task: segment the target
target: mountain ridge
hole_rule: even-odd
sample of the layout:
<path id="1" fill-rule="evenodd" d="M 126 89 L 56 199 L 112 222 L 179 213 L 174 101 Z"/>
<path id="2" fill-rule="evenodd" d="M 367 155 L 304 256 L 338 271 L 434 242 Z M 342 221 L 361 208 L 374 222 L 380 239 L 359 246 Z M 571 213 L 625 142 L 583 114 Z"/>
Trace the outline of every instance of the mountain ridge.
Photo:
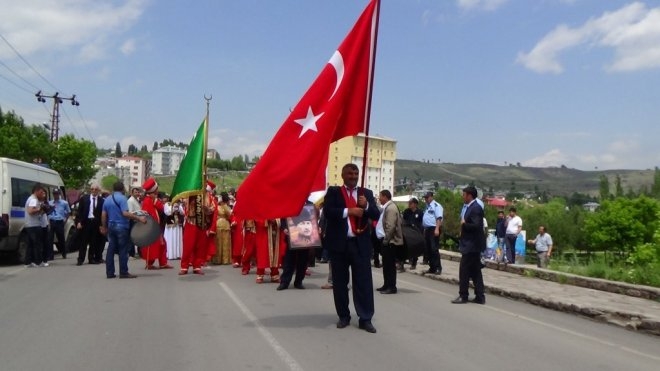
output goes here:
<path id="1" fill-rule="evenodd" d="M 581 170 L 564 167 L 529 167 L 510 164 L 506 166 L 483 164 L 431 163 L 412 160 L 400 159 L 395 161 L 395 174 L 397 181 L 404 179 L 416 182 L 424 181 L 429 182 L 450 182 L 457 185 L 472 183 L 481 188 L 507 192 L 513 190 L 517 192 L 537 191 L 541 192 L 545 191 L 551 194 L 569 196 L 575 192 L 597 196 L 600 191 L 600 176 L 606 175 L 610 183 L 610 191 L 614 193 L 616 176 L 619 175 L 624 192 L 631 190 L 637 194 L 642 189 L 650 189 L 654 180 L 654 169 L 644 170 Z"/>

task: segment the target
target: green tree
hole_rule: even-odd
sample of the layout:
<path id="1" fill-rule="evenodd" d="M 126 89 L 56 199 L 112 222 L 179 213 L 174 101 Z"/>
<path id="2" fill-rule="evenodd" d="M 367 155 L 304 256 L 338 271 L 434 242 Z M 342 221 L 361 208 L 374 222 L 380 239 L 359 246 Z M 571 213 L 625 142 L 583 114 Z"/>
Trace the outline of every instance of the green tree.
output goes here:
<path id="1" fill-rule="evenodd" d="M 123 156 L 123 154 L 120 143 L 118 142 L 116 143 L 115 152 L 115 157 L 119 158 Z"/>
<path id="2" fill-rule="evenodd" d="M 615 197 L 623 197 L 624 195 L 624 191 L 622 186 L 622 182 L 621 178 L 619 174 L 617 174 L 615 178 Z"/>
<path id="3" fill-rule="evenodd" d="M 116 175 L 111 174 L 106 176 L 101 179 L 101 187 L 104 189 L 108 190 L 112 190 L 112 188 L 113 184 L 120 180 Z"/>
<path id="4" fill-rule="evenodd" d="M 660 223 L 656 216 L 660 208 L 657 200 L 642 196 L 635 199 L 619 198 L 602 202 L 598 211 L 590 214 L 586 217 L 583 230 L 585 234 L 585 240 L 592 251 L 606 251 L 615 252 L 624 257 L 639 245 L 652 242 L 653 236 Z"/>
<path id="5" fill-rule="evenodd" d="M 233 157 L 231 160 L 231 169 L 234 170 L 242 171 L 247 169 L 247 167 L 243 156 L 238 155 L 238 156 Z"/>
<path id="6" fill-rule="evenodd" d="M 601 175 L 600 178 L 599 182 L 600 196 L 600 200 L 603 201 L 610 199 L 610 192 L 609 181 L 606 175 Z"/>
<path id="7" fill-rule="evenodd" d="M 656 198 L 660 198 L 660 170 L 656 165 L 654 173 L 654 183 L 652 184 L 651 191 L 651 195 Z"/>
<path id="8" fill-rule="evenodd" d="M 159 147 L 158 146 L 158 142 L 156 141 L 155 140 L 152 147 L 152 151 L 156 151 Z"/>
<path id="9" fill-rule="evenodd" d="M 23 119 L 13 112 L 3 113 L 0 109 L 0 156 L 28 162 L 39 161 L 43 163 L 49 163 L 54 148 L 50 142 L 49 134 L 45 128 L 36 125 L 32 126 L 25 125 Z"/>
<path id="10" fill-rule="evenodd" d="M 136 154 L 137 154 L 138 151 L 136 146 L 132 144 L 130 144 L 127 151 L 127 155 L 132 156 Z"/>
<path id="11" fill-rule="evenodd" d="M 97 149 L 93 142 L 82 139 L 76 139 L 71 133 L 59 138 L 56 144 L 56 149 L 53 153 L 51 164 L 52 168 L 59 172 L 67 188 L 78 189 L 82 188 L 94 175 L 97 172 L 93 165 L 97 157 Z"/>

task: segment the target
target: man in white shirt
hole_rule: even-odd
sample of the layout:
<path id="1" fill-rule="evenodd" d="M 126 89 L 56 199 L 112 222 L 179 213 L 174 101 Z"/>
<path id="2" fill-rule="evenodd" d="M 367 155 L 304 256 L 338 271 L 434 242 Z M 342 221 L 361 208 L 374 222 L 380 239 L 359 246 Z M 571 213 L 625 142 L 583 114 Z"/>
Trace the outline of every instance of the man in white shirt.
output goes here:
<path id="1" fill-rule="evenodd" d="M 134 213 L 142 209 L 141 204 L 141 193 L 140 188 L 134 187 L 131 191 L 131 197 L 127 200 L 128 208 L 130 213 Z M 135 245 L 129 248 L 128 254 L 130 258 L 135 258 L 136 254 L 136 250 Z"/>
<path id="2" fill-rule="evenodd" d="M 27 198 L 25 206 L 25 221 L 24 228 L 27 234 L 28 242 L 25 259 L 25 266 L 31 268 L 39 266 L 48 266 L 42 260 L 43 248 L 42 221 L 44 214 L 41 200 L 45 199 L 46 193 L 45 187 L 38 183 L 33 186 L 31 195 Z"/>
<path id="3" fill-rule="evenodd" d="M 528 240 L 528 243 L 535 244 L 536 249 L 538 258 L 537 263 L 537 267 L 542 268 L 547 268 L 547 265 L 552 252 L 553 242 L 550 234 L 545 232 L 545 226 L 541 225 L 539 228 L 539 232 L 536 237 L 536 238 L 532 240 Z"/>
<path id="4" fill-rule="evenodd" d="M 506 257 L 505 264 L 508 260 L 508 263 L 515 264 L 515 246 L 516 240 L 522 229 L 523 222 L 521 218 L 517 214 L 517 210 L 514 206 L 509 209 L 509 217 L 506 223 L 505 248 L 505 259 Z"/>

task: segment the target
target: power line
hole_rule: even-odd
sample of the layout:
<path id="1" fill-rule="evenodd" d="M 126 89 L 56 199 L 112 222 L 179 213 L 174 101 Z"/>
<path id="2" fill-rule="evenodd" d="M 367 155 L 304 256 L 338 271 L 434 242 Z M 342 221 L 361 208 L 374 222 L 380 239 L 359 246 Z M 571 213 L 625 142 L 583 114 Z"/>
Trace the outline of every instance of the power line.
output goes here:
<path id="1" fill-rule="evenodd" d="M 0 61 L 1 66 L 2 65 L 13 74 L 35 90 L 39 90 L 37 87 L 24 78 L 19 74 L 16 72 L 6 64 L 4 62 Z"/>
<path id="2" fill-rule="evenodd" d="M 0 78 L 2 78 L 13 85 L 20 89 L 29 93 L 32 94 L 32 91 L 31 91 L 24 87 L 19 85 L 18 84 L 7 77 L 1 74 L 0 73 Z"/>
<path id="3" fill-rule="evenodd" d="M 10 47 L 19 58 L 43 80 L 51 87 L 56 91 L 60 90 L 58 89 L 48 80 L 35 69 L 14 47 L 2 34 L 0 34 L 0 38 Z"/>
<path id="4" fill-rule="evenodd" d="M 67 120 L 70 124 L 74 132 L 77 137 L 81 137 L 80 136 L 77 131 L 74 124 L 73 123 L 68 114 L 66 110 L 63 105 L 62 108 L 62 109 L 65 116 Z"/>
<path id="5" fill-rule="evenodd" d="M 95 141 L 90 131 L 89 130 L 88 126 L 80 111 L 78 106 L 76 106 L 76 109 L 80 118 L 83 123 L 84 126 L 91 141 L 96 145 Z"/>

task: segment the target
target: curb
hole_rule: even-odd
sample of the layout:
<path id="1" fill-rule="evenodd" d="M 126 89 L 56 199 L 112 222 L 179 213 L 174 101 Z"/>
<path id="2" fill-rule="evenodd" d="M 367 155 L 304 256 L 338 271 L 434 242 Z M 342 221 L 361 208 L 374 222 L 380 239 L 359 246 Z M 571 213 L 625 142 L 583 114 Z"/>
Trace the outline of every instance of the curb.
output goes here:
<path id="1" fill-rule="evenodd" d="M 640 313 L 636 313 L 613 311 L 601 308 L 597 308 L 576 304 L 571 304 L 545 298 L 490 285 L 484 282 L 485 292 L 500 296 L 562 312 L 571 313 L 590 318 L 597 321 L 610 324 L 630 330 L 643 332 L 658 336 L 660 336 L 660 319 L 650 318 Z M 433 275 L 415 271 L 406 270 L 406 272 L 438 281 L 459 285 L 459 278 L 440 275 Z"/>
<path id="2" fill-rule="evenodd" d="M 486 261 L 486 267 L 491 269 L 503 271 L 529 277 L 532 277 L 549 281 L 602 291 L 623 295 L 644 299 L 660 301 L 660 288 L 648 286 L 631 284 L 623 282 L 611 281 L 603 279 L 588 277 L 546 269 L 523 265 L 506 265 L 490 261 Z M 441 259 L 459 262 L 461 257 L 459 253 L 444 250 L 440 250 Z"/>

